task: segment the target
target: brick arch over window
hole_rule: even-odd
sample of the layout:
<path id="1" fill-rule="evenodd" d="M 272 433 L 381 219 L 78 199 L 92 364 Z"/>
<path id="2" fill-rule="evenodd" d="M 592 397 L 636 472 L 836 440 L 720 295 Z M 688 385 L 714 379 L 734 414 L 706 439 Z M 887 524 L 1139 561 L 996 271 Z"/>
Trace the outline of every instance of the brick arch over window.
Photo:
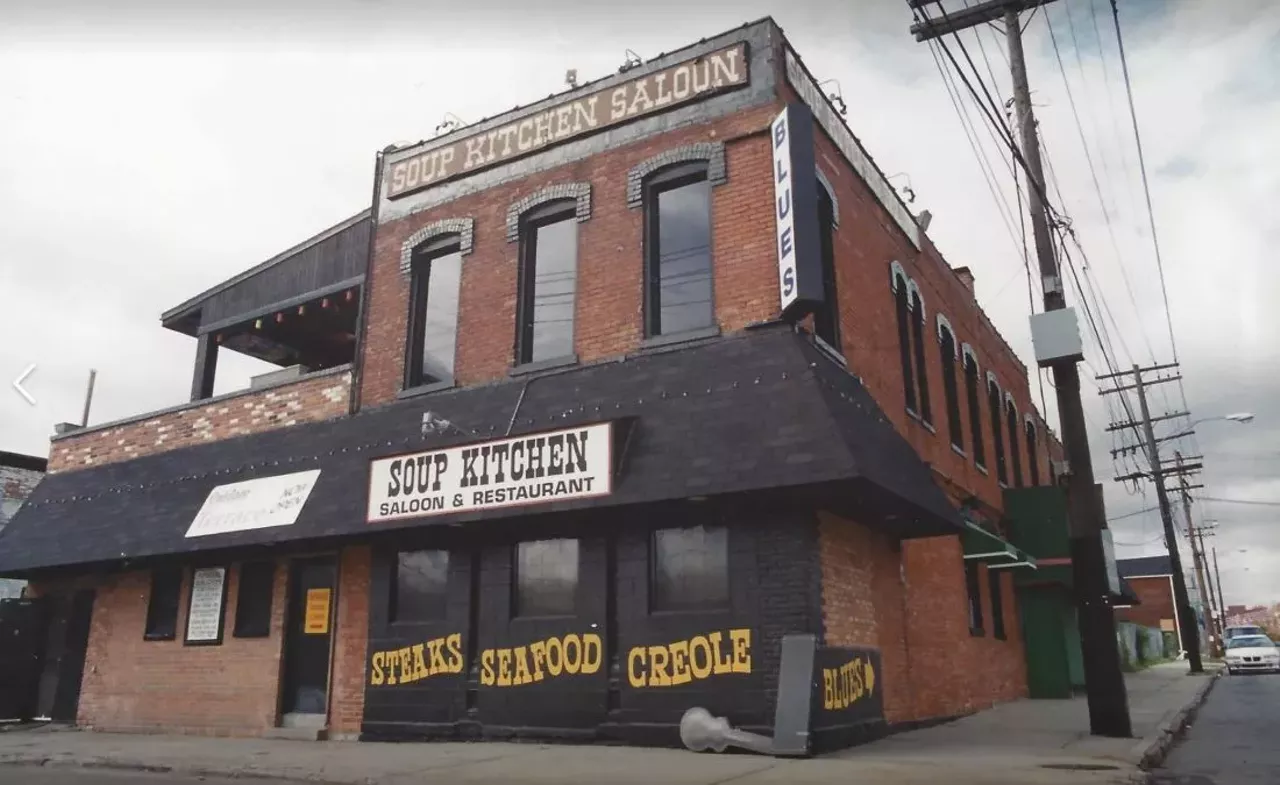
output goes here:
<path id="1" fill-rule="evenodd" d="M 960 345 L 956 340 L 956 333 L 953 327 L 945 315 L 939 313 L 936 317 L 936 326 L 938 338 L 940 343 L 944 340 L 943 333 L 944 329 L 951 337 L 954 351 L 954 355 L 958 360 L 960 356 Z M 965 344 L 966 348 L 969 345 Z"/>
<path id="2" fill-rule="evenodd" d="M 820 187 L 824 189 L 832 204 L 832 225 L 833 229 L 838 229 L 839 225 L 839 206 L 835 191 L 828 179 L 821 169 L 816 167 L 815 174 Z"/>
<path id="3" fill-rule="evenodd" d="M 919 313 L 918 318 L 923 321 L 927 313 L 924 297 L 917 283 L 912 278 L 908 284 L 909 303 L 914 312 L 917 302 L 919 305 Z"/>
<path id="4" fill-rule="evenodd" d="M 474 235 L 474 218 L 451 218 L 438 220 L 419 229 L 403 242 L 400 259 L 400 272 L 407 277 L 411 274 L 413 252 L 417 247 L 434 238 L 445 235 L 454 234 L 459 235 L 459 249 L 462 256 L 468 255 L 472 251 Z"/>
<path id="5" fill-rule="evenodd" d="M 979 370 L 979 375 L 981 366 L 978 360 L 977 355 L 971 344 L 966 342 L 961 345 L 961 357 L 967 360 L 971 360 L 975 369 Z"/>
<path id="6" fill-rule="evenodd" d="M 910 280 L 901 264 L 896 261 L 892 261 L 890 265 L 891 281 L 891 290 L 897 294 L 900 283 L 904 287 L 909 287 Z"/>
<path id="7" fill-rule="evenodd" d="M 714 187 L 727 182 L 727 173 L 724 142 L 700 142 L 670 149 L 641 162 L 629 170 L 627 181 L 627 203 L 630 208 L 637 209 L 643 205 L 644 180 L 651 174 L 670 165 L 703 161 L 707 162 L 707 179 Z"/>
<path id="8" fill-rule="evenodd" d="M 522 197 L 508 208 L 506 220 L 506 235 L 508 243 L 519 240 L 520 218 L 525 212 L 547 203 L 563 200 L 575 200 L 575 216 L 578 222 L 583 222 L 591 218 L 591 184 L 586 182 L 577 182 L 551 185 Z"/>

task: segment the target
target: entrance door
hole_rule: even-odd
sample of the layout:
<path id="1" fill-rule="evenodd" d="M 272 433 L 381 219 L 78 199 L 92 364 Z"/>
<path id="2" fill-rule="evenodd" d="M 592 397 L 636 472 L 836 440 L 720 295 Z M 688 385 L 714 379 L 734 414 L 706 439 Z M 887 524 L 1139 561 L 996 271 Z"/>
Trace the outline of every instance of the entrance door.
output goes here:
<path id="1" fill-rule="evenodd" d="M 286 620 L 284 687 L 282 709 L 285 714 L 307 714 L 324 716 L 326 712 L 333 606 L 336 599 L 336 560 L 330 557 L 295 560 L 291 565 L 289 603 Z"/>
<path id="2" fill-rule="evenodd" d="M 48 630 L 44 662 L 38 689 L 38 713 L 59 722 L 75 722 L 77 712 L 95 594 L 93 589 L 81 589 L 72 594 L 62 594 L 51 597 L 51 617 Z"/>

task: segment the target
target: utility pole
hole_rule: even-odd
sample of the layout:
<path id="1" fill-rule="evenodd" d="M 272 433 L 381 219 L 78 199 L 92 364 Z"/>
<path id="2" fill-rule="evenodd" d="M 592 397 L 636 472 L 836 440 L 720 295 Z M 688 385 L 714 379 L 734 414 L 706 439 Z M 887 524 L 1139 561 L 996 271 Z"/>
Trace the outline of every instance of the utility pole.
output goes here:
<path id="1" fill-rule="evenodd" d="M 1175 363 L 1142 368 L 1135 364 L 1130 371 L 1098 377 L 1099 381 L 1132 375 L 1134 383 L 1099 392 L 1103 395 L 1135 389 L 1139 401 L 1141 418 L 1139 423 L 1129 422 L 1112 425 L 1108 430 L 1119 430 L 1128 428 L 1141 429 L 1141 445 L 1146 450 L 1150 471 L 1116 478 L 1119 482 L 1149 477 L 1154 481 L 1164 532 L 1165 543 L 1169 555 L 1175 594 L 1175 611 L 1178 617 L 1182 648 L 1187 653 L 1191 673 L 1203 673 L 1196 619 L 1189 600 L 1171 507 L 1163 480 L 1166 475 L 1178 475 L 1201 468 L 1201 464 L 1180 464 L 1174 467 L 1164 467 L 1159 454 L 1159 443 L 1176 437 L 1157 439 L 1154 433 L 1146 392 L 1147 385 L 1178 380 L 1180 376 L 1162 377 L 1148 381 L 1143 378 L 1144 373 L 1178 367 Z M 1186 416 L 1186 412 L 1163 416 L 1157 420 Z"/>
<path id="2" fill-rule="evenodd" d="M 1221 622 L 1222 616 L 1222 608 L 1219 601 L 1210 569 L 1204 542 L 1205 531 L 1212 528 L 1211 524 L 1196 527 L 1195 532 L 1199 540 L 1199 556 L 1204 573 L 1207 577 L 1206 583 L 1209 591 L 1210 615 L 1210 626 L 1214 636 L 1214 643 L 1212 650 L 1215 655 L 1221 656 L 1223 652 L 1222 647 L 1223 643 L 1222 639 L 1223 629 Z M 1209 536 L 1213 536 L 1211 532 Z"/>
<path id="3" fill-rule="evenodd" d="M 1106 524 L 1101 495 L 1097 493 L 1081 396 L 1078 364 L 1083 352 L 1046 350 L 1044 357 L 1038 349 L 1037 362 L 1052 369 L 1063 443 L 1068 465 L 1061 479 L 1066 491 L 1073 581 L 1078 613 L 1091 734 L 1127 738 L 1133 734 L 1119 652 L 1103 536 Z M 1009 140 L 1015 156 L 1023 164 L 1028 178 L 1029 209 L 1043 294 L 1044 313 L 1032 315 L 1034 337 L 1040 324 L 1056 339 L 1079 342 L 1079 328 L 1073 311 L 1067 308 L 1045 201 L 1045 184 L 1021 38 L 1020 13 L 1046 4 L 1052 0 L 987 0 L 949 14 L 941 10 L 942 19 L 931 19 L 922 9 L 937 0 L 906 0 L 915 13 L 925 16 L 910 29 L 919 43 L 982 24 L 1003 20 L 1007 41 L 1020 146 Z"/>
<path id="4" fill-rule="evenodd" d="M 1220 575 L 1216 553 L 1216 545 L 1213 548 L 1213 567 L 1218 590 L 1218 599 L 1221 610 L 1221 624 L 1224 633 L 1227 625 L 1226 616 L 1227 605 L 1225 601 L 1225 596 L 1222 589 Z"/>
<path id="5" fill-rule="evenodd" d="M 1192 518 L 1190 488 L 1186 477 L 1184 460 L 1180 451 L 1175 451 L 1175 458 L 1180 477 L 1182 502 L 1186 526 L 1186 531 L 1192 554 L 1197 587 L 1201 604 L 1210 608 L 1208 628 L 1212 631 L 1212 614 L 1208 601 L 1209 594 L 1206 589 L 1205 576 L 1201 558 L 1195 525 Z"/>

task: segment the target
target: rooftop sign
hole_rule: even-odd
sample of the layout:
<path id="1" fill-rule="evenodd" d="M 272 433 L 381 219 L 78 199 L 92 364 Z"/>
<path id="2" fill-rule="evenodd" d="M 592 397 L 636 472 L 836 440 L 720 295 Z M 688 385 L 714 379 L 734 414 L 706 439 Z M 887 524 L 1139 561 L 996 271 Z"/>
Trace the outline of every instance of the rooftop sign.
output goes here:
<path id="1" fill-rule="evenodd" d="M 387 164 L 385 175 L 387 199 L 397 197 L 530 154 L 598 131 L 704 99 L 721 92 L 746 85 L 749 81 L 746 44 L 742 42 L 559 104 L 501 125 Z"/>

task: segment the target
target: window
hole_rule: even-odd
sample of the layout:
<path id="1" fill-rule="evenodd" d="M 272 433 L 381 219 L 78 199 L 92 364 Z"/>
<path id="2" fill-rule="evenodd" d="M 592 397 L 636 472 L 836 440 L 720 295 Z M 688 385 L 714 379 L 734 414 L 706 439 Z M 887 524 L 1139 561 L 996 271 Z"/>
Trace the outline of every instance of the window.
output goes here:
<path id="1" fill-rule="evenodd" d="M 233 633 L 234 637 L 251 638 L 268 637 L 270 633 L 272 608 L 276 565 L 274 561 L 254 561 L 241 564 L 239 570 L 236 611 Z"/>
<path id="2" fill-rule="evenodd" d="M 975 358 L 967 352 L 964 355 L 964 373 L 967 401 L 971 428 L 972 454 L 975 465 L 983 467 L 985 463 L 985 450 L 981 419 L 979 371 Z"/>
<path id="3" fill-rule="evenodd" d="M 152 571 L 151 578 L 150 593 L 145 621 L 144 640 L 172 640 L 176 638 L 177 620 L 184 574 L 182 568 L 160 568 Z"/>
<path id="4" fill-rule="evenodd" d="M 1008 483 L 1005 448 L 1003 441 L 1001 407 L 1001 395 L 998 386 L 994 380 L 988 379 L 988 394 L 989 414 L 992 425 L 992 433 L 998 481 L 1002 484 Z"/>
<path id="5" fill-rule="evenodd" d="M 446 550 L 420 550 L 398 553 L 394 565 L 389 620 L 393 623 L 436 621 L 444 619 L 446 614 L 449 555 Z"/>
<path id="6" fill-rule="evenodd" d="M 894 291 L 901 365 L 903 374 L 905 402 L 907 410 L 916 412 L 916 399 L 910 340 L 910 324 L 911 318 L 906 279 L 902 276 L 894 276 Z"/>
<path id="7" fill-rule="evenodd" d="M 645 203 L 646 237 L 646 330 L 649 337 L 682 333 L 713 326 L 710 188 L 705 161 L 671 168 L 656 175 L 646 183 Z"/>
<path id="8" fill-rule="evenodd" d="M 991 599 L 991 608 L 993 637 L 1000 640 L 1006 640 L 1006 634 L 1004 618 L 1001 570 L 988 568 L 988 576 Z"/>
<path id="9" fill-rule="evenodd" d="M 728 548 L 727 528 L 722 526 L 661 529 L 654 532 L 652 548 L 652 608 L 656 611 L 673 611 L 729 607 Z"/>
<path id="10" fill-rule="evenodd" d="M 928 387 L 924 336 L 926 329 L 924 306 L 918 292 L 912 292 L 912 307 L 913 313 L 912 328 L 915 359 L 919 388 L 919 413 L 923 422 L 932 423 L 930 399 Z"/>
<path id="11" fill-rule="evenodd" d="M 959 408 L 956 369 L 957 348 L 954 337 L 950 329 L 944 325 L 939 325 L 942 378 L 947 409 L 948 423 L 951 444 L 959 449 L 963 450 L 963 430 Z"/>
<path id="12" fill-rule="evenodd" d="M 515 616 L 541 616 L 572 615 L 576 612 L 579 563 L 579 544 L 576 538 L 520 542 L 516 548 L 515 579 Z"/>
<path id="13" fill-rule="evenodd" d="M 979 635 L 983 634 L 984 628 L 983 613 L 980 590 L 979 567 L 975 561 L 966 561 L 964 565 L 968 605 L 970 634 Z"/>
<path id="14" fill-rule="evenodd" d="M 519 287 L 520 293 L 517 342 L 517 362 L 521 364 L 568 357 L 573 355 L 577 264 L 577 221 L 574 201 L 550 204 L 526 213 L 521 228 L 521 262 Z"/>
<path id="15" fill-rule="evenodd" d="M 411 270 L 411 297 L 410 334 L 406 367 L 406 388 L 451 381 L 453 377 L 457 335 L 457 323 L 462 261 L 460 241 L 457 235 L 449 235 L 428 243 L 415 250 Z"/>
<path id="16" fill-rule="evenodd" d="M 1008 429 L 1010 462 L 1014 485 L 1022 488 L 1023 482 L 1018 433 L 1018 415 L 1012 401 L 1008 400 L 1006 404 L 1007 428 Z"/>
<path id="17" fill-rule="evenodd" d="M 839 306 L 834 257 L 835 206 L 830 193 L 819 183 L 818 188 L 818 217 L 824 301 L 814 314 L 814 329 L 817 336 L 832 348 L 841 351 L 839 325 Z"/>
<path id="18" fill-rule="evenodd" d="M 1035 424 L 1028 419 L 1025 423 L 1025 434 L 1029 473 L 1031 485 L 1036 486 L 1040 485 L 1037 454 L 1036 435 Z"/>

